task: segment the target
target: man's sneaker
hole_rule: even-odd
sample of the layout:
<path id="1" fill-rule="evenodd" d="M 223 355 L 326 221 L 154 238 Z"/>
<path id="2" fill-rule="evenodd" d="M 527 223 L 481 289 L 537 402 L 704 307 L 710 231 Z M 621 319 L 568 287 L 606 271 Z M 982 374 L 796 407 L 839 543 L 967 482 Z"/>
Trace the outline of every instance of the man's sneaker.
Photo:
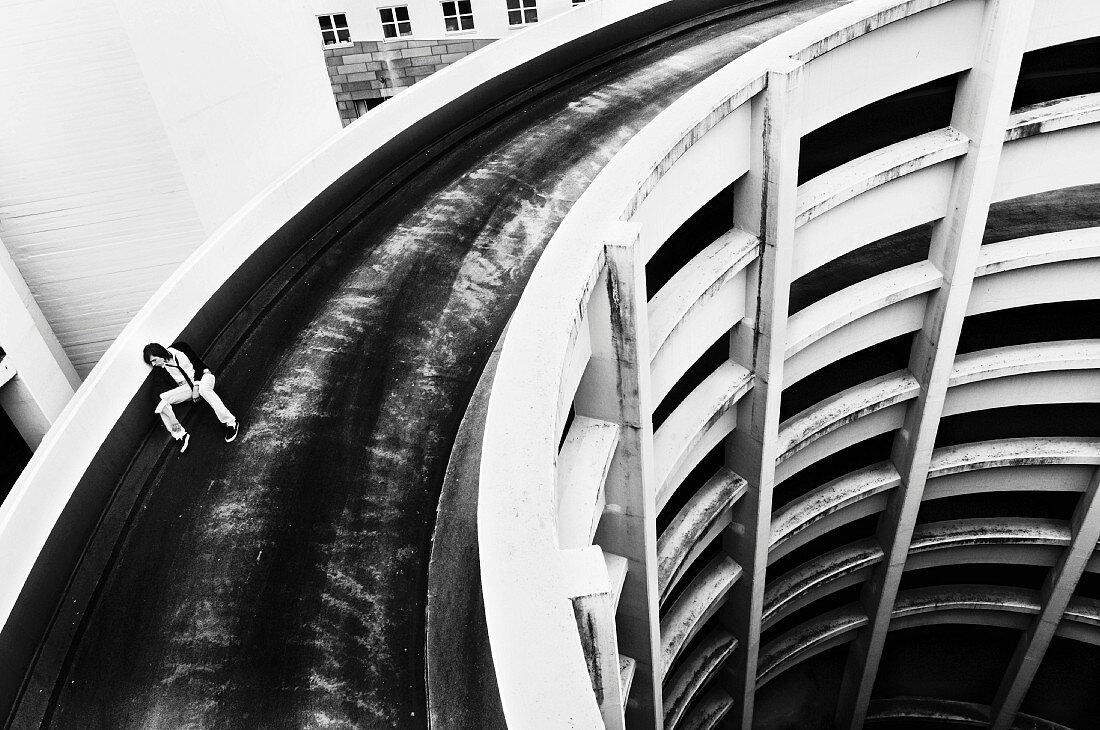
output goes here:
<path id="1" fill-rule="evenodd" d="M 180 454 L 185 453 L 189 445 L 190 434 L 185 432 L 184 436 L 180 439 L 177 439 L 176 442 L 179 446 Z"/>
<path id="2" fill-rule="evenodd" d="M 228 443 L 234 441 L 238 433 L 238 423 L 234 422 L 225 426 L 225 431 L 224 440 Z"/>

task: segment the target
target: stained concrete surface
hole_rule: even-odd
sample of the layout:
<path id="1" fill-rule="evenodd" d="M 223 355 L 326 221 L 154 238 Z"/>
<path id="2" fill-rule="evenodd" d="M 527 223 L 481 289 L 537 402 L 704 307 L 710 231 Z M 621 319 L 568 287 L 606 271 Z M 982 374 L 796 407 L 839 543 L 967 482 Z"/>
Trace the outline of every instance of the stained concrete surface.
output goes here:
<path id="1" fill-rule="evenodd" d="M 428 573 L 426 645 L 429 726 L 436 728 L 503 730 L 507 727 L 499 694 L 485 619 L 480 577 L 477 523 L 478 490 L 480 481 L 481 444 L 492 386 L 501 350 L 499 342 L 484 369 L 464 416 L 453 445 L 440 496 Z"/>
<path id="2" fill-rule="evenodd" d="M 225 445 L 209 412 L 197 405 L 183 419 L 194 436 L 186 456 L 167 449 L 156 427 L 140 449 L 89 552 L 87 572 L 79 574 L 32 674 L 18 722 L 62 728 L 298 728 L 425 727 L 424 613 L 428 559 L 437 499 L 455 433 L 475 384 L 538 256 L 560 219 L 615 150 L 677 95 L 750 47 L 846 0 L 804 1 L 774 6 L 664 41 L 541 97 L 452 150 L 377 206 L 348 212 L 342 235 L 299 273 L 294 286 L 270 305 L 240 341 L 214 343 L 219 390 L 245 424 L 237 443 Z"/>

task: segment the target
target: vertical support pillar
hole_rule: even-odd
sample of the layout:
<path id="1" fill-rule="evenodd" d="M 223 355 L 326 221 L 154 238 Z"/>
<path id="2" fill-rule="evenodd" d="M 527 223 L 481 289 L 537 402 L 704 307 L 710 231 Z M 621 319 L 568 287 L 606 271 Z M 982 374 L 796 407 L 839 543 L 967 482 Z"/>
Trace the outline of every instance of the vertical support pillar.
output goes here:
<path id="1" fill-rule="evenodd" d="M 743 575 L 734 585 L 720 615 L 740 644 L 727 664 L 735 707 L 725 720 L 728 727 L 751 728 L 766 571 L 770 543 L 772 498 L 786 339 L 786 331 L 793 248 L 800 135 L 801 63 L 791 60 L 785 67 L 768 72 L 765 89 L 750 102 L 753 145 L 749 172 L 735 185 L 734 225 L 758 236 L 762 249 L 756 265 L 758 287 L 755 317 L 736 326 L 731 341 L 731 358 L 753 372 L 753 388 L 738 404 L 737 425 L 726 443 L 726 465 L 748 482 L 747 491 L 733 507 L 733 524 L 724 537 L 725 549 L 743 569 Z"/>
<path id="2" fill-rule="evenodd" d="M 606 730 L 625 730 L 624 704 L 627 698 L 622 697 L 619 670 L 619 653 L 615 617 L 615 609 L 605 567 L 599 550 L 591 547 L 572 552 L 568 560 L 578 568 L 580 573 L 597 574 L 602 572 L 602 578 L 591 582 L 598 584 L 594 591 L 591 587 L 580 589 L 593 591 L 571 597 L 583 652 Z M 590 553 L 596 553 L 597 566 Z"/>
<path id="3" fill-rule="evenodd" d="M 603 230 L 606 276 L 601 276 L 588 306 L 593 353 L 574 400 L 577 414 L 619 423 L 622 428 L 618 446 L 605 483 L 605 507 L 595 540 L 605 551 L 627 558 L 628 568 L 617 610 L 616 621 L 620 653 L 635 660 L 635 673 L 625 711 L 630 728 L 663 728 L 662 693 L 663 668 L 661 664 L 657 581 L 655 488 L 653 462 L 652 403 L 650 386 L 645 271 L 639 224 L 621 223 Z"/>
<path id="4" fill-rule="evenodd" d="M 4 352 L 4 368 L 14 370 L 14 376 L 0 388 L 0 404 L 30 447 L 35 449 L 81 383 L 80 379 L 38 306 L 17 267 L 0 240 L 0 347 Z"/>
<path id="5" fill-rule="evenodd" d="M 1071 542 L 1047 577 L 1041 593 L 1040 611 L 1029 628 L 1021 637 L 992 705 L 991 714 L 993 730 L 1009 730 L 1037 672 L 1076 587 L 1100 538 L 1100 468 L 1093 475 L 1075 510 L 1071 525 Z"/>
<path id="6" fill-rule="evenodd" d="M 864 587 L 861 602 L 870 619 L 850 647 L 837 708 L 837 727 L 855 730 L 864 723 L 921 501 L 968 301 L 997 173 L 1004 135 L 1032 13 L 1032 0 L 987 0 L 974 66 L 961 78 L 956 95 L 951 125 L 971 140 L 968 152 L 956 164 L 945 217 L 934 224 L 929 257 L 943 275 L 942 286 L 929 297 L 922 329 L 915 334 L 908 368 L 920 385 L 919 397 L 910 404 L 903 424 L 895 436 L 891 457 L 902 479 L 878 522 L 877 535 L 885 556 Z"/>

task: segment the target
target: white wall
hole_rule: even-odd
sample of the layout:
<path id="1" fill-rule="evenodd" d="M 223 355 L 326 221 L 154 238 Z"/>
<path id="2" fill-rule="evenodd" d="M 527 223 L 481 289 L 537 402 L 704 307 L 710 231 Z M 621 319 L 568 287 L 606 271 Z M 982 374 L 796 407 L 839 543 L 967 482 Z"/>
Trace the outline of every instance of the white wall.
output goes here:
<path id="1" fill-rule="evenodd" d="M 6 110 L 0 117 L 0 231 L 15 263 L 73 363 L 84 375 L 122 325 L 202 237 L 201 226 L 112 0 L 59 0 L 0 6 L 0 95 Z M 141 275 L 131 272 L 140 261 Z"/>
<path id="2" fill-rule="evenodd" d="M 283 171 L 341 129 L 322 55 L 311 31 L 315 22 L 306 0 L 273 3 L 260 0 L 207 0 L 198 3 L 115 0 L 145 81 L 207 235 Z"/>
<path id="3" fill-rule="evenodd" d="M 313 21 L 306 0 L 272 5 L 253 0 L 209 0 L 195 4 L 117 0 L 35 0 L 0 5 L 0 160 L 0 232 L 15 263 L 76 370 L 84 376 L 122 328 L 163 281 L 227 217 L 303 155 L 340 129 L 321 55 L 305 28 Z"/>
<path id="4" fill-rule="evenodd" d="M 0 345 L 5 353 L 0 359 L 5 373 L 0 373 L 0 404 L 31 449 L 36 448 L 79 386 L 81 381 L 70 363 L 0 239 Z M 14 371 L 14 379 L 6 378 Z"/>

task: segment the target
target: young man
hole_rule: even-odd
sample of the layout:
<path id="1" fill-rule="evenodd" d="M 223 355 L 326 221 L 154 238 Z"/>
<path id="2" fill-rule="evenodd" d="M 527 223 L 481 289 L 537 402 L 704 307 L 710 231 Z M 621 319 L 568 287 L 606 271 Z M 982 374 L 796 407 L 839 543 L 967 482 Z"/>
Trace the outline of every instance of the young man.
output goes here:
<path id="1" fill-rule="evenodd" d="M 176 387 L 160 394 L 159 403 L 155 411 L 159 414 L 166 428 L 179 445 L 181 453 L 185 452 L 189 444 L 189 435 L 176 418 L 172 406 L 189 401 L 198 401 L 200 397 L 210 405 L 218 419 L 225 427 L 225 442 L 231 442 L 236 438 L 238 430 L 237 420 L 214 391 L 215 377 L 209 368 L 185 342 L 175 342 L 167 348 L 157 343 L 150 343 L 144 348 L 143 358 L 147 364 L 164 369 L 176 384 Z"/>

